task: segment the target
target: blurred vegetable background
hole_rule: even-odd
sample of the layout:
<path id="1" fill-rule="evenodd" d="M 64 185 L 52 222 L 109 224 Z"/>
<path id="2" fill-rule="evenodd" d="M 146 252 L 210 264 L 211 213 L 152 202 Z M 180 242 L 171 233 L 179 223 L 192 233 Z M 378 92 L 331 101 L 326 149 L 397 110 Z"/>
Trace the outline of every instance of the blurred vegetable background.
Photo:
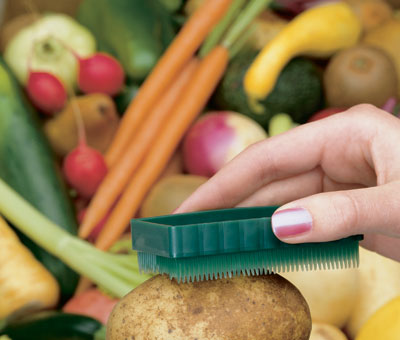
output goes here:
<path id="1" fill-rule="evenodd" d="M 5 334 L 11 339 L 105 339 L 104 327 L 111 309 L 122 296 L 149 277 L 138 272 L 135 252 L 130 250 L 129 223 L 130 218 L 170 214 L 189 195 L 230 160 L 253 143 L 307 123 L 341 112 L 356 104 L 369 102 L 397 116 L 400 91 L 400 3 L 395 0 L 292 1 L 280 0 L 214 0 L 61 0 L 0 0 L 0 337 Z M 370 339 L 398 339 L 399 326 L 400 264 L 362 249 L 360 269 L 288 273 L 283 275 L 298 287 L 309 304 L 313 320 L 311 339 L 363 340 Z"/>

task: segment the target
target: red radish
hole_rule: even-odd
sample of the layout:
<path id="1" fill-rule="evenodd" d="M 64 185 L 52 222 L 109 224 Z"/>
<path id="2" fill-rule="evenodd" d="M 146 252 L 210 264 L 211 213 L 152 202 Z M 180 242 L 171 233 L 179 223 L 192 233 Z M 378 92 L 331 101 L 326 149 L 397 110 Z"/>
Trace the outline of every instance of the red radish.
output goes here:
<path id="1" fill-rule="evenodd" d="M 209 177 L 216 173 L 219 169 L 248 146 L 267 137 L 267 133 L 260 125 L 251 119 L 241 114 L 227 111 L 214 111 L 207 114 L 198 119 L 188 131 L 183 141 L 183 160 L 186 170 L 191 174 Z"/>
<path id="2" fill-rule="evenodd" d="M 79 111 L 79 108 L 76 104 L 74 112 L 78 128 L 79 142 L 76 148 L 70 151 L 64 159 L 63 166 L 63 173 L 69 185 L 76 190 L 78 194 L 84 198 L 90 198 L 93 196 L 101 182 L 107 173 L 108 169 L 103 155 L 95 149 L 87 145 L 85 132 L 82 118 Z M 72 101 L 71 103 L 76 103 Z"/>
<path id="3" fill-rule="evenodd" d="M 78 57 L 79 64 L 78 87 L 85 93 L 104 93 L 112 96 L 117 94 L 121 89 L 124 82 L 124 72 L 122 67 L 118 61 L 111 56 L 104 53 L 97 53 L 87 58 L 82 58 Z"/>
<path id="4" fill-rule="evenodd" d="M 93 148 L 89 147 L 86 143 L 81 141 L 78 146 L 69 153 L 65 158 L 63 164 L 63 172 L 68 182 L 82 197 L 89 198 L 93 196 L 107 172 L 107 167 L 103 155 L 98 151 Z"/>
<path id="5" fill-rule="evenodd" d="M 63 312 L 84 315 L 91 317 L 99 321 L 104 324 L 106 324 L 109 316 L 115 304 L 120 300 L 111 298 L 95 288 L 91 288 L 71 298 L 62 308 Z"/>
<path id="6" fill-rule="evenodd" d="M 30 71 L 26 87 L 28 96 L 34 105 L 40 110 L 47 114 L 52 114 L 61 110 L 62 110 L 66 103 L 67 99 L 67 93 L 63 84 L 57 77 L 50 73 L 37 71 Z"/>
<path id="7" fill-rule="evenodd" d="M 325 118 L 331 115 L 342 112 L 346 110 L 345 108 L 340 108 L 330 107 L 332 108 L 327 108 L 319 111 L 314 114 L 309 118 L 307 122 L 310 122 Z"/>
<path id="8" fill-rule="evenodd" d="M 397 102 L 396 98 L 392 97 L 390 97 L 382 107 L 382 110 L 384 110 L 390 113 L 393 113 L 395 108 L 397 104 Z"/>

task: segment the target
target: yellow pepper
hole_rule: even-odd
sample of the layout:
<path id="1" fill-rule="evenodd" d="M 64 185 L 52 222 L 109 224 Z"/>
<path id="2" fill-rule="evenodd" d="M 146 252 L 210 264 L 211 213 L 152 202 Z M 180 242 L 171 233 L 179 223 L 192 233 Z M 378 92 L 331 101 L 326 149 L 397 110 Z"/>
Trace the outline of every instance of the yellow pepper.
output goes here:
<path id="1" fill-rule="evenodd" d="M 254 104 L 258 101 L 266 97 L 273 89 L 280 73 L 286 64 L 294 57 L 298 55 L 304 55 L 318 57 L 327 57 L 339 50 L 353 45 L 358 41 L 361 31 L 361 25 L 358 19 L 351 9 L 349 5 L 343 2 L 336 2 L 319 5 L 309 9 L 299 15 L 294 19 L 273 39 L 262 49 L 246 73 L 244 80 L 244 87 L 250 102 Z"/>

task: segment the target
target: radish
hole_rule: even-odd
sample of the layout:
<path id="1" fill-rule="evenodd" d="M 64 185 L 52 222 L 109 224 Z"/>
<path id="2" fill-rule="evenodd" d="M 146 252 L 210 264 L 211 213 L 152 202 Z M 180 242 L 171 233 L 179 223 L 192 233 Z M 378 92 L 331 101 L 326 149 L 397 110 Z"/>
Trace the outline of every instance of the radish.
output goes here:
<path id="1" fill-rule="evenodd" d="M 183 141 L 183 160 L 185 169 L 191 174 L 209 177 L 215 174 L 224 165 L 248 146 L 267 137 L 265 130 L 255 121 L 241 114 L 229 111 L 214 111 L 206 114 L 196 121 L 188 131 Z"/>
<path id="2" fill-rule="evenodd" d="M 107 167 L 103 155 L 98 151 L 88 146 L 86 142 L 80 141 L 77 147 L 70 152 L 65 158 L 63 164 L 63 171 L 67 181 L 71 187 L 75 189 L 80 196 L 87 198 L 89 198 L 93 196 L 107 172 Z"/>
<path id="3" fill-rule="evenodd" d="M 108 54 L 97 52 L 88 57 L 83 58 L 71 48 L 63 42 L 59 42 L 75 57 L 78 62 L 78 85 L 81 91 L 87 94 L 90 93 L 104 93 L 113 96 L 119 93 L 123 87 L 125 75 L 122 67 L 118 60 Z"/>
<path id="4" fill-rule="evenodd" d="M 89 316 L 99 321 L 104 324 L 106 324 L 109 316 L 113 308 L 119 299 L 109 297 L 97 288 L 91 288 L 87 290 L 74 296 L 63 306 L 62 311 L 66 313 L 70 313 Z"/>
<path id="5" fill-rule="evenodd" d="M 34 105 L 36 107 L 41 111 L 47 114 L 52 114 L 62 110 L 66 103 L 67 99 L 67 93 L 65 87 L 57 77 L 47 72 L 31 71 L 30 70 L 26 87 L 27 95 Z"/>
<path id="6" fill-rule="evenodd" d="M 70 151 L 64 159 L 63 166 L 63 173 L 69 185 L 76 190 L 78 194 L 84 198 L 91 198 L 96 191 L 101 182 L 107 173 L 108 169 L 103 155 L 95 149 L 87 145 L 85 133 L 82 118 L 78 112 L 74 111 L 78 127 L 79 142 L 77 147 Z"/>
<path id="7" fill-rule="evenodd" d="M 85 93 L 94 93 L 98 92 L 107 94 L 111 96 L 115 95 L 120 92 L 124 83 L 124 72 L 122 67 L 118 61 L 111 56 L 104 53 L 98 53 L 86 58 L 82 58 L 78 57 L 79 64 L 78 87 Z"/>
<path id="8" fill-rule="evenodd" d="M 307 122 L 310 122 L 322 119 L 332 115 L 338 113 L 342 112 L 346 110 L 346 108 L 329 107 L 321 110 L 315 113 L 309 118 Z"/>

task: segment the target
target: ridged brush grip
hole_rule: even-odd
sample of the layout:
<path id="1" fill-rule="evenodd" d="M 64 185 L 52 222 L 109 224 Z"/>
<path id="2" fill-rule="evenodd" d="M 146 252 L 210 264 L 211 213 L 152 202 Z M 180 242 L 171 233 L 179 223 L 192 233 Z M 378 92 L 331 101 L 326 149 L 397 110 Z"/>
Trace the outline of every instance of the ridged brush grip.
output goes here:
<path id="1" fill-rule="evenodd" d="M 132 240 L 133 250 L 170 258 L 181 258 L 255 251 L 282 248 L 289 248 L 294 246 L 281 241 L 273 234 L 271 226 L 271 216 L 277 207 L 254 207 L 250 208 L 240 208 L 208 211 L 141 219 L 135 219 L 131 221 Z"/>

